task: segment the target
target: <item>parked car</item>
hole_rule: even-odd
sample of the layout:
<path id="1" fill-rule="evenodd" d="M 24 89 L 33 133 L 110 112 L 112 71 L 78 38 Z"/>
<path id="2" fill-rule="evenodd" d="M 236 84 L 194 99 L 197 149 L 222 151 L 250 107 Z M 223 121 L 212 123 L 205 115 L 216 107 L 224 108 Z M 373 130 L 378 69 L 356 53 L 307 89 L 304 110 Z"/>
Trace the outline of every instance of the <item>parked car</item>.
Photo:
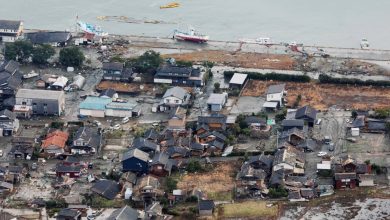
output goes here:
<path id="1" fill-rule="evenodd" d="M 80 114 L 77 116 L 79 119 L 84 119 L 88 117 L 88 116 Z"/>
<path id="2" fill-rule="evenodd" d="M 326 144 L 330 144 L 331 143 L 331 139 L 330 136 L 325 136 L 324 139 L 324 143 Z"/>
<path id="3" fill-rule="evenodd" d="M 129 117 L 124 117 L 122 120 L 123 125 L 124 124 L 128 122 L 129 122 Z"/>
<path id="4" fill-rule="evenodd" d="M 322 157 L 327 155 L 327 152 L 324 152 L 322 151 L 317 154 L 318 157 Z"/>
<path id="5" fill-rule="evenodd" d="M 0 157 L 3 157 L 3 150 L 0 150 Z"/>
<path id="6" fill-rule="evenodd" d="M 101 122 L 97 121 L 99 120 L 94 120 L 93 123 L 94 124 L 98 126 L 99 127 L 102 125 Z"/>
<path id="7" fill-rule="evenodd" d="M 117 124 L 112 127 L 113 130 L 117 130 L 121 128 L 120 124 Z"/>
<path id="8" fill-rule="evenodd" d="M 334 151 L 335 148 L 334 143 L 331 142 L 328 147 L 329 152 L 330 151 Z"/>

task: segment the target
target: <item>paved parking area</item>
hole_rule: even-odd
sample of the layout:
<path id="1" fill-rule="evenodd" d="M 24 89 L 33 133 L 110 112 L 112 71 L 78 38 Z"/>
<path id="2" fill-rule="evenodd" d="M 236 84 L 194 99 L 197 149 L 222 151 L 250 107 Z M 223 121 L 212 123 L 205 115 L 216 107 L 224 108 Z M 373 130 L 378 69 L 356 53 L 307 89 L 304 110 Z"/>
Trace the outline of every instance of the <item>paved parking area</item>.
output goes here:
<path id="1" fill-rule="evenodd" d="M 230 114 L 250 114 L 255 113 L 255 114 L 262 111 L 262 107 L 265 101 L 265 98 L 261 97 L 257 97 L 241 96 L 243 97 L 239 97 L 237 101 L 232 107 Z"/>

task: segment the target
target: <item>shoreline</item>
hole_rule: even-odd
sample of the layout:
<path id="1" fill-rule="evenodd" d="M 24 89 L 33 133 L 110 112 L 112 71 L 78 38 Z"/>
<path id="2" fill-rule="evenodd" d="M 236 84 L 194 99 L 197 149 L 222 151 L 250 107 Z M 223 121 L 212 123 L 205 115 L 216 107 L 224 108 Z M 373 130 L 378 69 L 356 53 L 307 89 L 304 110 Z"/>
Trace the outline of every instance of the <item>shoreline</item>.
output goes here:
<path id="1" fill-rule="evenodd" d="M 173 40 L 173 38 L 148 36 L 130 35 L 111 34 L 106 37 L 110 40 L 120 39 L 120 38 L 129 40 L 131 46 L 151 46 L 146 44 L 158 44 L 157 48 L 167 48 L 183 50 L 219 50 L 233 52 L 248 52 L 269 54 L 298 55 L 305 53 L 314 56 L 319 56 L 320 49 L 324 50 L 327 54 L 334 58 L 351 59 L 371 60 L 386 61 L 390 61 L 390 50 L 384 49 L 367 49 L 325 46 L 314 46 L 308 45 L 298 46 L 299 52 L 293 52 L 288 46 L 280 44 L 267 45 L 263 45 L 250 42 L 251 43 L 244 43 L 237 41 L 232 41 L 210 40 L 206 43 L 200 44 Z M 26 32 L 39 31 L 57 31 L 55 30 L 25 29 Z M 76 33 L 76 35 L 80 33 Z"/>

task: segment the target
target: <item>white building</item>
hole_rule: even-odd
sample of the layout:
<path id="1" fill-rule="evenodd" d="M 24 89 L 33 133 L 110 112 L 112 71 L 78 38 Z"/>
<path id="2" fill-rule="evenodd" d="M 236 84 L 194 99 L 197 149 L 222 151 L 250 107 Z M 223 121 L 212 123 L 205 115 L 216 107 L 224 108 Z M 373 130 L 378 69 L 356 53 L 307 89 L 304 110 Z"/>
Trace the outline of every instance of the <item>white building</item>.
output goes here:
<path id="1" fill-rule="evenodd" d="M 180 87 L 174 87 L 169 89 L 165 92 L 165 93 L 163 97 L 162 103 L 160 103 L 160 111 L 164 111 L 178 106 L 184 106 L 188 104 L 191 96 L 189 92 L 186 90 Z"/>
<path id="2" fill-rule="evenodd" d="M 23 22 L 21 21 L 4 20 L 0 20 L 0 42 L 13 42 L 17 40 L 21 35 L 23 31 Z"/>
<path id="3" fill-rule="evenodd" d="M 266 102 L 265 102 L 263 107 L 267 108 L 274 107 L 276 102 L 277 104 L 276 106 L 282 107 L 284 104 L 284 97 L 286 94 L 285 88 L 285 84 L 279 84 L 277 85 L 273 85 L 269 86 L 269 87 L 266 94 Z"/>
<path id="4" fill-rule="evenodd" d="M 208 99 L 207 102 L 208 108 L 212 111 L 221 111 L 225 104 L 226 104 L 228 96 L 227 93 L 220 94 L 212 93 Z"/>

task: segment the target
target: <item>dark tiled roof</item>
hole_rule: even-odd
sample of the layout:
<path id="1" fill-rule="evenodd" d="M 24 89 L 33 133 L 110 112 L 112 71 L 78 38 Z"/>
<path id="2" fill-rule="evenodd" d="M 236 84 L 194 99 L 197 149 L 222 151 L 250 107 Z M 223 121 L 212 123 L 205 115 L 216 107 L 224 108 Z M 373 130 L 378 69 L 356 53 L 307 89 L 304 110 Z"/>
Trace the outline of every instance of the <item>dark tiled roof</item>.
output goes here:
<path id="1" fill-rule="evenodd" d="M 357 128 L 358 127 L 364 127 L 365 125 L 365 120 L 364 122 L 365 116 L 357 116 L 353 121 L 351 127 Z"/>
<path id="2" fill-rule="evenodd" d="M 169 156 L 170 157 L 171 157 L 176 154 L 178 154 L 182 156 L 182 157 L 186 157 L 189 156 L 189 150 L 185 148 L 176 146 L 171 146 L 173 147 L 168 147 L 166 151 L 166 152 Z"/>
<path id="3" fill-rule="evenodd" d="M 16 118 L 15 114 L 11 111 L 7 109 L 3 110 L 1 110 L 0 113 L 0 121 L 2 118 L 2 116 L 8 117 L 6 118 L 12 120 Z"/>
<path id="4" fill-rule="evenodd" d="M 294 199 L 300 199 L 302 198 L 300 192 L 298 191 L 289 191 L 288 196 L 288 198 L 289 200 Z"/>
<path id="5" fill-rule="evenodd" d="M 223 143 L 225 142 L 218 141 L 217 139 L 215 140 L 214 140 L 210 142 L 208 142 L 208 145 L 211 147 L 216 147 L 216 148 L 221 150 L 223 149 L 225 144 Z"/>
<path id="6" fill-rule="evenodd" d="M 368 122 L 368 129 L 374 131 L 384 131 L 386 130 L 385 123 L 384 121 L 378 120 L 371 120 L 371 118 Z"/>
<path id="7" fill-rule="evenodd" d="M 80 172 L 81 170 L 81 166 L 79 165 L 73 166 L 75 165 L 67 166 L 69 165 L 64 165 L 61 163 L 60 163 L 56 165 L 56 172 L 66 173 L 71 172 Z"/>
<path id="8" fill-rule="evenodd" d="M 157 151 L 158 149 L 158 145 L 144 138 L 139 137 L 139 138 L 134 139 L 133 144 L 132 142 L 132 147 L 140 149 L 145 149 L 145 148 L 153 151 Z"/>
<path id="9" fill-rule="evenodd" d="M 27 33 L 25 33 L 26 38 L 32 42 L 34 44 L 56 43 L 59 43 L 66 42 L 70 39 L 71 35 L 70 32 L 54 31 L 56 32 L 45 32 L 41 31 L 43 32 Z"/>
<path id="10" fill-rule="evenodd" d="M 291 120 L 283 120 L 282 122 L 282 126 L 285 127 L 303 127 L 304 125 L 304 120 L 297 119 L 293 120 L 295 119 Z"/>
<path id="11" fill-rule="evenodd" d="M 124 208 L 118 209 L 113 212 L 112 213 L 107 219 L 108 220 L 137 220 L 139 216 L 139 215 L 138 211 L 128 206 L 125 206 Z"/>
<path id="12" fill-rule="evenodd" d="M 101 69 L 106 70 L 111 70 L 118 71 L 122 72 L 124 68 L 124 67 L 123 63 L 117 62 L 107 62 L 103 63 L 103 68 Z"/>
<path id="13" fill-rule="evenodd" d="M 335 180 L 350 179 L 356 179 L 356 173 L 335 173 Z"/>
<path id="14" fill-rule="evenodd" d="M 15 30 L 19 29 L 20 25 L 21 25 L 21 21 L 9 20 L 0 20 L 0 29 L 6 29 Z"/>
<path id="15" fill-rule="evenodd" d="M 199 210 L 210 210 L 214 209 L 215 205 L 214 201 L 212 200 L 200 200 L 198 206 Z"/>
<path id="16" fill-rule="evenodd" d="M 148 129 L 144 134 L 144 136 L 146 139 L 155 140 L 159 139 L 159 135 L 160 136 L 154 129 Z"/>
<path id="17" fill-rule="evenodd" d="M 267 94 L 271 94 L 283 92 L 285 89 L 285 84 L 279 84 L 277 85 L 273 85 L 269 86 L 267 90 Z"/>
<path id="18" fill-rule="evenodd" d="M 116 182 L 109 180 L 100 180 L 94 184 L 91 189 L 94 192 L 106 198 L 111 200 L 114 199 L 119 192 L 120 190 L 119 186 Z"/>
<path id="19" fill-rule="evenodd" d="M 126 172 L 122 174 L 121 179 L 129 182 L 133 184 L 135 184 L 137 180 L 137 175 L 135 173 L 131 172 Z"/>
<path id="20" fill-rule="evenodd" d="M 77 131 L 74 137 L 74 140 L 81 138 L 82 139 L 86 142 L 88 146 L 98 149 L 101 144 L 101 136 L 96 129 L 88 127 L 80 127 Z"/>
<path id="21" fill-rule="evenodd" d="M 268 170 L 271 170 L 273 162 L 273 159 L 275 159 L 271 156 L 267 156 L 263 154 L 262 155 L 256 156 L 252 156 L 250 157 L 248 162 L 251 164 L 255 163 L 259 163 L 264 164 L 265 168 L 266 166 Z"/>
<path id="22" fill-rule="evenodd" d="M 153 158 L 152 161 L 151 165 L 161 164 L 164 165 L 165 170 L 170 171 L 171 171 L 172 167 L 172 163 L 169 158 L 169 155 L 167 153 L 163 152 L 158 152 L 160 153 L 156 153 Z"/>
<path id="23" fill-rule="evenodd" d="M 0 72 L 4 72 L 2 71 L 12 74 L 19 69 L 19 63 L 13 60 L 9 60 L 11 61 L 7 61 L 3 62 L 1 66 L 0 67 Z"/>
<path id="24" fill-rule="evenodd" d="M 306 117 L 310 118 L 314 120 L 316 119 L 317 111 L 317 110 L 309 106 L 305 106 L 303 107 L 298 109 L 295 116 L 296 119 L 300 119 L 304 117 Z"/>
<path id="25" fill-rule="evenodd" d="M 357 174 L 364 174 L 369 173 L 369 165 L 368 165 L 364 163 L 362 164 L 357 164 L 356 170 Z"/>
<path id="26" fill-rule="evenodd" d="M 123 161 L 134 157 L 146 162 L 150 161 L 149 154 L 143 151 L 136 148 L 133 148 L 123 153 L 122 160 Z"/>
<path id="27" fill-rule="evenodd" d="M 212 114 L 209 116 L 199 116 L 198 119 L 198 124 L 203 124 L 218 123 L 225 124 L 226 122 L 226 116 L 222 114 L 214 113 L 216 114 Z"/>
<path id="28" fill-rule="evenodd" d="M 269 183 L 271 186 L 274 185 L 284 185 L 284 180 L 285 174 L 283 169 L 282 169 L 272 172 L 272 174 L 270 178 Z"/>
<path id="29" fill-rule="evenodd" d="M 314 189 L 310 188 L 301 188 L 300 192 L 301 192 L 302 197 L 307 198 L 313 198 L 315 196 L 315 192 Z"/>
<path id="30" fill-rule="evenodd" d="M 65 208 L 63 209 L 61 209 L 57 216 L 59 217 L 63 217 L 74 218 L 80 215 L 81 213 L 78 211 L 73 209 Z"/>
<path id="31" fill-rule="evenodd" d="M 191 150 L 202 151 L 204 150 L 204 146 L 201 144 L 196 142 L 192 142 L 190 146 L 190 148 Z"/>
<path id="32" fill-rule="evenodd" d="M 112 98 L 116 93 L 117 92 L 113 89 L 109 88 L 110 89 L 103 90 L 99 95 L 99 97 L 106 96 Z"/>
<path id="33" fill-rule="evenodd" d="M 166 76 L 183 77 L 188 77 L 190 76 L 192 72 L 192 68 L 190 67 L 186 67 L 168 66 L 164 66 L 157 69 L 157 71 L 156 76 Z"/>
<path id="34" fill-rule="evenodd" d="M 241 178 L 254 178 L 258 180 L 265 179 L 267 175 L 265 171 L 261 169 L 256 169 L 252 167 L 249 163 L 244 163 L 242 166 L 240 171 L 238 175 L 240 179 Z"/>
<path id="35" fill-rule="evenodd" d="M 313 151 L 316 149 L 316 142 L 312 139 L 307 139 L 302 143 L 297 146 L 305 149 L 309 149 Z"/>

